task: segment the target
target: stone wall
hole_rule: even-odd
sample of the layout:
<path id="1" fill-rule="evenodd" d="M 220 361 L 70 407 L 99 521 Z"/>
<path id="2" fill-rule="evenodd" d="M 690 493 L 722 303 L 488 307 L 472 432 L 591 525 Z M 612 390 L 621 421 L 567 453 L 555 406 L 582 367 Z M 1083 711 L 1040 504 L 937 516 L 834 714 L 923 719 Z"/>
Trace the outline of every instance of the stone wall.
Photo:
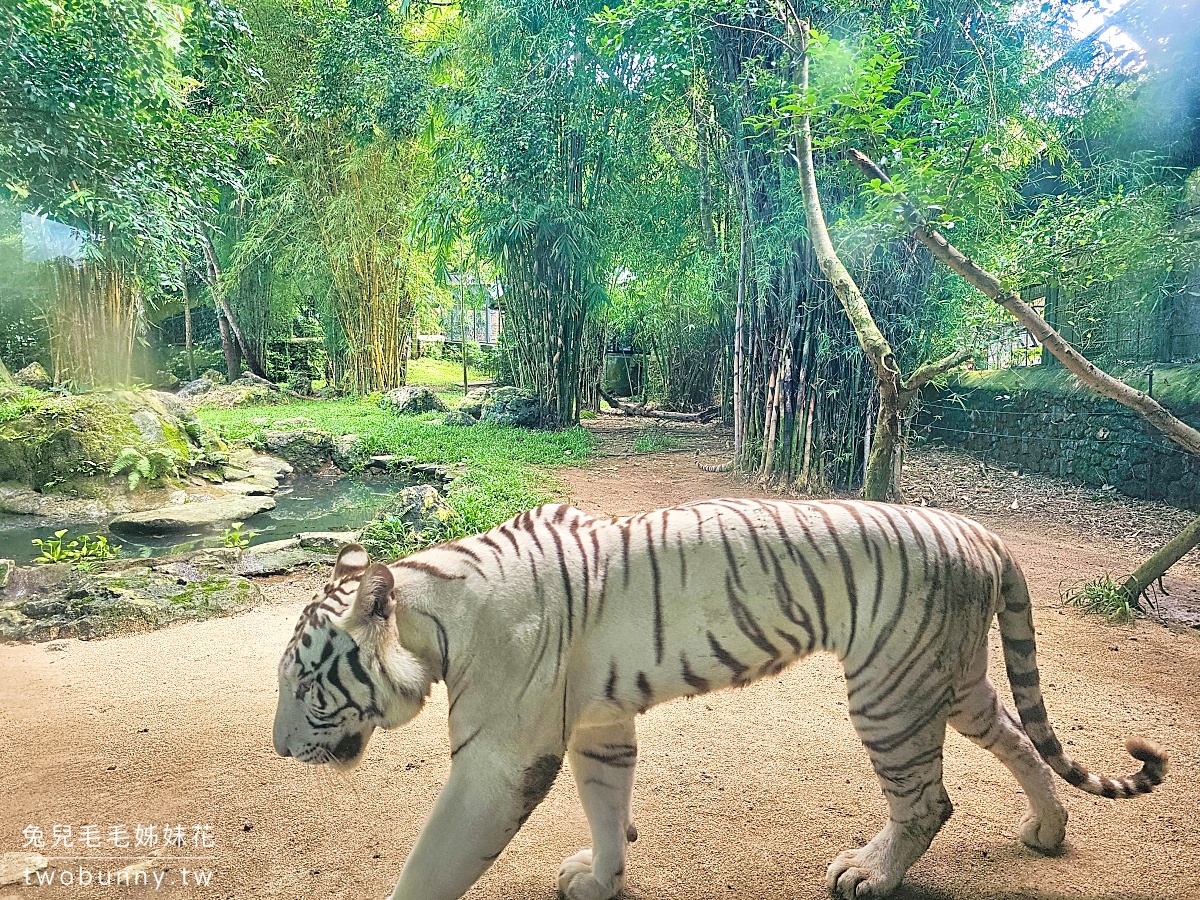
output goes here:
<path id="1" fill-rule="evenodd" d="M 923 400 L 916 427 L 917 438 L 967 450 L 1007 466 L 1097 485 L 1108 485 L 1132 497 L 1163 501 L 1200 512 L 1200 459 L 1174 446 L 1126 408 L 1088 393 L 1051 391 L 1045 389 L 1005 390 L 987 386 L 952 384 L 938 393 L 928 393 Z M 1170 404 L 1173 412 L 1191 424 L 1200 427 L 1200 404 Z"/>

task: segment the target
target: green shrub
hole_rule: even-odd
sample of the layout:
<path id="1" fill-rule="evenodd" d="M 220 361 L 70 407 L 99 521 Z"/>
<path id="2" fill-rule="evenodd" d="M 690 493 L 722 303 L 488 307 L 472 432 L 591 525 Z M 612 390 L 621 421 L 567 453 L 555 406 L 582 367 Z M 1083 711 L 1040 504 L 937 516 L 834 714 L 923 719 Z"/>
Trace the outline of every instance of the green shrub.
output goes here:
<path id="1" fill-rule="evenodd" d="M 1138 611 L 1123 588 L 1106 573 L 1098 578 L 1077 583 L 1062 592 L 1062 600 L 1064 604 L 1077 607 L 1091 613 L 1102 615 L 1114 622 L 1131 622 L 1137 617 Z"/>
<path id="2" fill-rule="evenodd" d="M 668 432 L 663 426 L 651 425 L 643 429 L 633 441 L 633 450 L 637 453 L 651 453 L 678 448 L 679 444 L 675 437 Z"/>

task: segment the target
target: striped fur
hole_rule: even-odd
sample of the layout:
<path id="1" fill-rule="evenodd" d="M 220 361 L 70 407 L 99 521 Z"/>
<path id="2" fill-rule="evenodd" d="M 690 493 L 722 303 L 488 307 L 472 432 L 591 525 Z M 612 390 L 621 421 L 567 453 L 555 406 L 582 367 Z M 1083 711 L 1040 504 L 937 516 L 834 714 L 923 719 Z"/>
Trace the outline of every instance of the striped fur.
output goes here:
<path id="1" fill-rule="evenodd" d="M 996 754 L 1017 778 L 1030 801 L 1020 837 L 1039 850 L 1054 850 L 1064 840 L 1066 813 L 1056 795 L 1050 769 L 1081 790 L 1112 798 L 1145 793 L 1163 780 L 1167 758 L 1148 741 L 1128 743 L 1143 769 L 1125 778 L 1097 777 L 1066 756 L 1048 721 L 1039 686 L 1031 608 L 1023 575 L 999 539 L 976 523 L 937 510 L 847 501 L 716 500 L 622 518 L 595 518 L 564 505 L 542 506 L 479 536 L 450 542 L 384 566 L 370 563 L 361 547 L 344 550 L 328 587 L 306 610 L 280 665 L 280 703 L 275 726 L 276 750 L 307 762 L 355 765 L 375 727 L 393 728 L 417 715 L 434 681 L 446 682 L 450 704 L 451 775 L 392 894 L 398 900 L 454 900 L 470 888 L 549 790 L 566 755 L 592 829 L 593 847 L 564 861 L 558 883 L 567 900 L 608 900 L 624 883 L 626 842 L 636 836 L 630 806 L 637 755 L 635 717 L 659 702 L 753 682 L 815 652 L 832 652 L 844 663 L 851 720 L 865 744 L 889 805 L 889 822 L 865 847 L 842 853 L 829 868 L 828 886 L 845 898 L 879 897 L 891 892 L 952 812 L 942 781 L 942 747 L 947 723 Z M 1019 721 L 1003 706 L 987 678 L 987 633 L 997 613 Z"/>

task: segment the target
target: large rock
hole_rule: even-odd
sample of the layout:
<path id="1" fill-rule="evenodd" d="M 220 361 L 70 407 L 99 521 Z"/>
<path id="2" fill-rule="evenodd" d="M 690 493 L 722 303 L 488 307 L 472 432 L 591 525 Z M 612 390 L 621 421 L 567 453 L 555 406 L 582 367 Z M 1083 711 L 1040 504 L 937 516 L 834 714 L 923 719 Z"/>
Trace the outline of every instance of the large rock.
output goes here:
<path id="1" fill-rule="evenodd" d="M 111 634 L 153 628 L 184 619 L 200 619 L 241 611 L 260 602 L 263 596 L 257 586 L 244 577 L 223 573 L 213 574 L 191 573 L 191 577 L 138 565 L 97 572 L 78 572 L 65 565 L 19 568 L 0 598 L 0 640 L 42 641 L 65 637 L 91 638 Z"/>
<path id="2" fill-rule="evenodd" d="M 489 390 L 481 406 L 480 424 L 485 424 L 531 428 L 540 427 L 543 423 L 545 408 L 541 400 L 533 392 L 514 387 L 502 387 Z"/>
<path id="3" fill-rule="evenodd" d="M 53 380 L 42 365 L 37 362 L 33 362 L 13 374 L 13 380 L 19 384 L 39 390 L 49 390 L 53 385 Z"/>
<path id="4" fill-rule="evenodd" d="M 449 412 L 445 416 L 443 420 L 443 424 L 448 426 L 463 427 L 469 427 L 477 424 L 477 419 L 468 412 L 460 408 Z"/>
<path id="5" fill-rule="evenodd" d="M 0 423 L 0 481 L 39 491 L 75 492 L 83 496 L 89 495 L 84 483 L 104 482 L 119 453 L 129 447 L 144 455 L 153 450 L 169 452 L 182 468 L 197 460 L 219 445 L 173 396 L 155 391 L 114 391 L 68 396 L 44 394 L 18 417 Z"/>
<path id="6" fill-rule="evenodd" d="M 287 401 L 292 396 L 273 383 L 247 372 L 230 384 L 218 384 L 206 389 L 198 389 L 184 397 L 182 391 L 176 395 L 197 406 L 227 408 L 278 403 Z M 193 382 L 183 390 L 197 383 Z"/>
<path id="7" fill-rule="evenodd" d="M 182 503 L 160 508 L 125 514 L 114 518 L 110 524 L 110 530 L 133 534 L 161 534 L 183 532 L 227 526 L 236 521 L 243 521 L 257 514 L 275 508 L 276 502 L 271 496 L 237 496 L 226 499 L 210 500 Z"/>
<path id="8" fill-rule="evenodd" d="M 429 387 L 408 386 L 385 393 L 379 402 L 381 407 L 392 410 L 401 414 L 418 414 L 430 412 L 447 412 L 449 408 Z"/>
<path id="9" fill-rule="evenodd" d="M 355 434 L 349 434 L 332 438 L 331 458 L 337 468 L 345 472 L 349 472 L 360 468 L 365 465 L 370 456 L 367 443 L 362 436 Z"/>
<path id="10" fill-rule="evenodd" d="M 492 388 L 480 388 L 471 391 L 458 405 L 458 410 L 464 412 L 478 420 L 482 413 L 482 408 L 484 403 L 492 391 Z"/>
<path id="11" fill-rule="evenodd" d="M 204 376 L 189 382 L 179 389 L 174 395 L 181 400 L 192 400 L 212 390 L 215 386 L 215 382 Z"/>
<path id="12" fill-rule="evenodd" d="M 264 449 L 287 462 L 301 472 L 311 473 L 320 471 L 328 466 L 331 461 L 333 444 L 329 435 L 317 429 L 305 427 L 300 427 L 292 430 L 275 430 L 264 432 L 262 439 Z"/>

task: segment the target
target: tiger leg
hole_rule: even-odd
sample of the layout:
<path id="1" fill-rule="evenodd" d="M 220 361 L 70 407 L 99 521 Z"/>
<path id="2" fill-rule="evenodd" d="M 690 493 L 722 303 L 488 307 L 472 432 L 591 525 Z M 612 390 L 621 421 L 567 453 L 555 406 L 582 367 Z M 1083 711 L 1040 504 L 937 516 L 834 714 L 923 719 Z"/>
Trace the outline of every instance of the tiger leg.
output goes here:
<path id="1" fill-rule="evenodd" d="M 951 712 L 950 724 L 968 739 L 993 753 L 1015 777 L 1026 794 L 1029 807 L 1020 823 L 1019 831 L 1022 841 L 1030 847 L 1045 852 L 1058 850 L 1065 838 L 1067 813 L 1058 798 L 1052 770 L 1041 758 L 1019 722 L 1000 700 L 986 675 L 987 656 L 985 648 L 971 665 L 972 674 L 964 681 L 968 684 Z"/>
<path id="2" fill-rule="evenodd" d="M 844 850 L 827 870 L 827 885 L 837 896 L 851 900 L 883 897 L 894 891 L 911 865 L 924 853 L 953 810 L 942 780 L 942 756 L 947 714 L 947 702 L 933 699 L 905 714 L 905 706 L 869 713 L 852 711 L 851 718 L 866 747 L 889 806 L 889 822 L 863 848 Z M 947 697 L 931 686 L 928 697 Z"/>
<path id="3" fill-rule="evenodd" d="M 637 753 L 635 725 L 633 719 L 610 725 L 578 728 L 572 736 L 569 746 L 570 765 L 592 833 L 592 848 L 583 850 L 565 860 L 559 870 L 558 889 L 568 900 L 608 900 L 618 894 L 624 882 L 626 843 L 637 838 L 631 811 L 632 794 Z"/>
<path id="4" fill-rule="evenodd" d="M 485 746 L 481 739 L 453 760 L 449 776 L 402 870 L 391 900 L 456 900 L 466 893 L 492 863 L 548 793 L 561 766 L 561 750 L 517 755 L 494 746 Z"/>

